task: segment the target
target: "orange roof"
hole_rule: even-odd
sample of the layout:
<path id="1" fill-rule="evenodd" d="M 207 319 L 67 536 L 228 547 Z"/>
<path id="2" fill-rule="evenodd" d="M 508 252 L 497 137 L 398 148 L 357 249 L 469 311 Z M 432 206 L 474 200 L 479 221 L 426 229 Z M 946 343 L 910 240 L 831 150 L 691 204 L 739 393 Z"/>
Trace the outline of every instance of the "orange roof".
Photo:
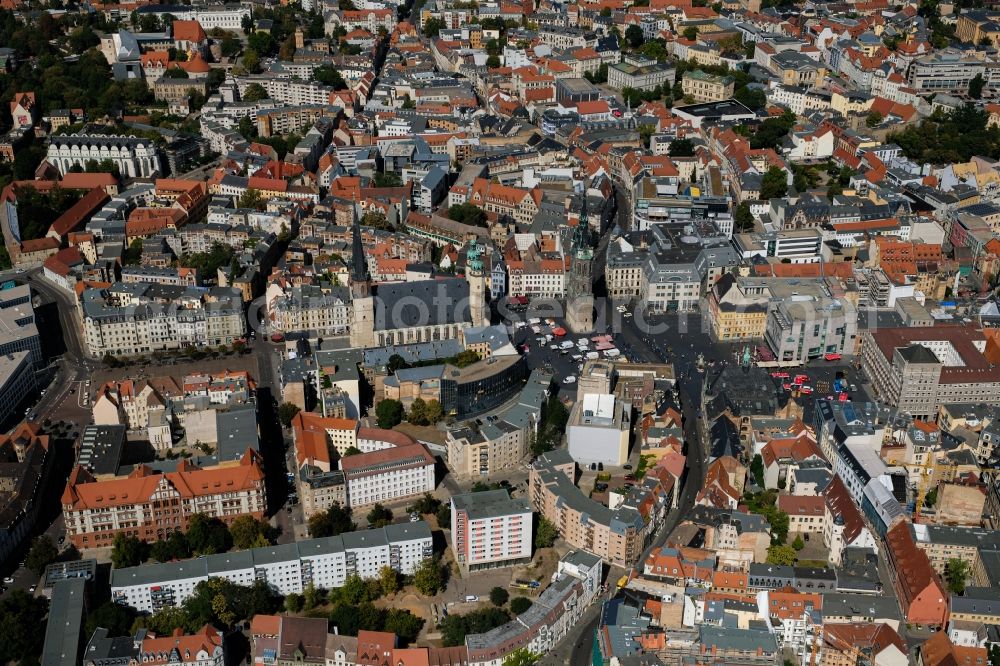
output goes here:
<path id="1" fill-rule="evenodd" d="M 712 585 L 713 588 L 719 588 L 747 590 L 748 586 L 748 574 L 743 572 L 731 572 L 717 571 L 713 574 Z"/>
<path id="2" fill-rule="evenodd" d="M 89 190 L 97 188 L 102 188 L 117 185 L 118 181 L 113 174 L 104 172 L 92 173 L 75 173 L 71 172 L 65 174 L 60 181 L 60 186 L 67 189 L 85 189 Z"/>
<path id="3" fill-rule="evenodd" d="M 174 20 L 172 24 L 172 34 L 174 41 L 185 41 L 199 43 L 206 41 L 207 35 L 198 21 L 194 20 Z"/>
<path id="4" fill-rule="evenodd" d="M 54 221 L 48 231 L 62 237 L 83 223 L 95 212 L 105 204 L 110 198 L 109 194 L 102 188 L 94 188 Z"/>
<path id="5" fill-rule="evenodd" d="M 605 100 L 598 100 L 594 101 L 577 102 L 577 110 L 580 115 L 590 115 L 610 112 L 610 108 L 608 104 Z"/>
<path id="6" fill-rule="evenodd" d="M 777 508 L 790 516 L 824 516 L 825 500 L 822 496 L 807 496 L 781 495 L 778 497 Z"/>
<path id="7" fill-rule="evenodd" d="M 223 641 L 222 637 L 215 628 L 207 623 L 200 631 L 192 635 L 184 635 L 182 629 L 177 628 L 172 636 L 157 638 L 146 638 L 142 641 L 140 654 L 138 660 L 144 664 L 189 663 L 197 663 L 200 651 L 213 656 L 216 649 L 221 649 Z"/>
<path id="8" fill-rule="evenodd" d="M 210 66 L 203 58 L 199 52 L 197 52 L 189 60 L 176 63 L 177 66 L 190 74 L 193 73 L 203 74 L 210 71 Z"/>
<path id="9" fill-rule="evenodd" d="M 392 651 L 392 662 L 393 666 L 430 666 L 429 656 L 427 648 L 397 648 Z"/>
<path id="10" fill-rule="evenodd" d="M 945 631 L 941 630 L 930 637 L 920 648 L 921 663 L 925 666 L 983 666 L 990 662 L 986 648 L 958 646 L 954 645 Z"/>
<path id="11" fill-rule="evenodd" d="M 237 466 L 206 468 L 200 468 L 185 461 L 179 463 L 176 472 L 158 473 L 144 465 L 138 466 L 129 476 L 97 481 L 83 468 L 78 466 L 71 476 L 62 497 L 63 510 L 78 510 L 96 509 L 147 503 L 152 495 L 164 481 L 183 497 L 188 498 L 247 490 L 258 485 L 264 478 L 259 462 L 259 455 L 248 448 L 248 452 Z"/>
<path id="12" fill-rule="evenodd" d="M 280 632 L 281 620 L 281 616 L 257 614 L 252 618 L 250 631 L 252 636 L 278 636 Z"/>

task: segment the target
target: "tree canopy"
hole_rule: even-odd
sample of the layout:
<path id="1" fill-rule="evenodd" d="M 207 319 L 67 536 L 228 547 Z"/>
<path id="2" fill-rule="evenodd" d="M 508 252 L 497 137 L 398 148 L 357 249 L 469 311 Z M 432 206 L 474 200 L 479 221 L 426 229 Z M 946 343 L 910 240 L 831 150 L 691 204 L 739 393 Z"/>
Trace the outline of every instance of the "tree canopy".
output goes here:
<path id="1" fill-rule="evenodd" d="M 382 399 L 376 408 L 376 419 L 379 428 L 389 429 L 400 423 L 403 419 L 404 409 L 402 403 L 397 400 L 391 399 Z"/>
<path id="2" fill-rule="evenodd" d="M 450 614 L 438 625 L 442 635 L 442 642 L 445 647 L 464 645 L 466 634 L 484 633 L 505 624 L 511 619 L 509 613 L 503 609 L 491 606 L 482 608 L 464 615 L 458 614 Z"/>
<path id="3" fill-rule="evenodd" d="M 949 113 L 938 111 L 919 123 L 909 125 L 901 131 L 892 133 L 887 138 L 888 142 L 897 143 L 907 157 L 916 161 L 937 164 L 966 162 L 976 155 L 996 158 L 1000 157 L 1000 127 L 988 127 L 988 115 L 986 111 L 977 109 L 970 104 Z"/>
<path id="4" fill-rule="evenodd" d="M 312 537 L 317 538 L 337 535 L 355 530 L 356 526 L 352 519 L 350 510 L 335 502 L 326 512 L 313 515 L 309 520 L 309 530 Z"/>

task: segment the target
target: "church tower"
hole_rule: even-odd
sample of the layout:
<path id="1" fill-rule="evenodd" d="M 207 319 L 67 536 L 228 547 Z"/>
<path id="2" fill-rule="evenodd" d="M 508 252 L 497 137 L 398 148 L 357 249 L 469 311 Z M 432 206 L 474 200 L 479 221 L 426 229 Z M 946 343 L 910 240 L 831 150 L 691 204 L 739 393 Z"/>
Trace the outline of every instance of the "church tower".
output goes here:
<path id="1" fill-rule="evenodd" d="M 352 347 L 359 348 L 375 347 L 374 332 L 374 297 L 372 291 L 371 278 L 366 261 L 356 207 L 353 211 L 352 234 L 352 258 L 350 278 L 353 310 L 350 334 L 350 343 Z"/>
<path id="2" fill-rule="evenodd" d="M 583 190 L 583 202 L 579 221 L 573 233 L 570 248 L 570 272 L 568 279 L 566 297 L 566 319 L 568 327 L 576 334 L 589 333 L 594 329 L 593 313 L 594 307 L 592 266 L 593 262 L 593 250 L 590 245 L 587 193 L 586 183 Z"/>
<path id="3" fill-rule="evenodd" d="M 469 287 L 469 307 L 471 318 L 471 325 L 475 327 L 490 325 L 490 318 L 486 295 L 486 277 L 482 254 L 476 240 L 474 239 L 469 242 L 466 265 L 466 277 Z"/>

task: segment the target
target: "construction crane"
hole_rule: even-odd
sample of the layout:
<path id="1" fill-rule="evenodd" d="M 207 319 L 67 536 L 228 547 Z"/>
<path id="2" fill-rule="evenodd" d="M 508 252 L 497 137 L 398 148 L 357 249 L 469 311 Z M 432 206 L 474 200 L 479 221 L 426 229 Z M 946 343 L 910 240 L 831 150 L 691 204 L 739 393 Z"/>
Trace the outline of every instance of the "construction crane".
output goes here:
<path id="1" fill-rule="evenodd" d="M 910 463 L 890 461 L 890 466 L 896 466 L 903 467 L 907 469 L 919 469 L 920 472 L 917 489 L 915 495 L 915 507 L 913 517 L 913 523 L 919 520 L 924 503 L 926 494 L 928 490 L 927 486 L 931 478 L 940 480 L 941 476 L 938 472 L 946 470 L 949 466 L 945 464 L 941 464 L 936 461 L 934 457 L 934 452 L 929 451 L 925 453 L 925 458 L 923 463 Z"/>

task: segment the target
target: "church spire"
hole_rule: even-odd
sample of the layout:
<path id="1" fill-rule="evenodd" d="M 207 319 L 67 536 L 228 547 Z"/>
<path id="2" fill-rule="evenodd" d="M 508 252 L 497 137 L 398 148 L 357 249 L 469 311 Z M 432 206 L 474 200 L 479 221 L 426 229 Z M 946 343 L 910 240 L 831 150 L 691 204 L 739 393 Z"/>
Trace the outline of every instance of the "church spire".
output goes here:
<path id="1" fill-rule="evenodd" d="M 370 281 L 370 276 L 362 242 L 360 228 L 356 206 L 352 204 L 352 252 L 351 281 L 356 294 L 360 294 L 361 290 L 367 292 Z"/>
<path id="2" fill-rule="evenodd" d="M 574 231 L 572 238 L 572 251 L 578 253 L 590 251 L 589 222 L 587 189 L 585 179 L 582 197 L 582 206 L 579 221 Z"/>

